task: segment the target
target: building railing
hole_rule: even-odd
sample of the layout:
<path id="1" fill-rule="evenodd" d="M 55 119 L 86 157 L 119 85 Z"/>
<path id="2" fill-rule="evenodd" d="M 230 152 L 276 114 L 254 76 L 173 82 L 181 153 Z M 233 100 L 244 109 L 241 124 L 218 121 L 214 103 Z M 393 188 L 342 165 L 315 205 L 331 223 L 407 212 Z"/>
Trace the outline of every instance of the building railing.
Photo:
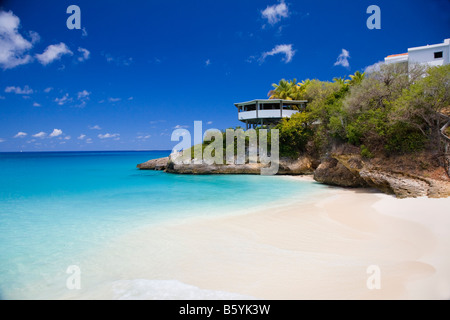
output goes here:
<path id="1" fill-rule="evenodd" d="M 261 119 L 268 119 L 277 118 L 290 117 L 294 114 L 300 112 L 296 110 L 292 110 L 274 109 L 272 110 L 262 110 L 246 111 L 242 111 L 238 113 L 239 120 Z"/>

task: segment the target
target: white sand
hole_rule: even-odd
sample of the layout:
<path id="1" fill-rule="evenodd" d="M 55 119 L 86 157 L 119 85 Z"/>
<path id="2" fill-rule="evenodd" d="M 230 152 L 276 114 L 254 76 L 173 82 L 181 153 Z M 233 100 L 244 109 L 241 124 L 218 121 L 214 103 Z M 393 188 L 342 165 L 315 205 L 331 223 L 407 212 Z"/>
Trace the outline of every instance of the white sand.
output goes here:
<path id="1" fill-rule="evenodd" d="M 87 275 L 97 272 L 110 279 L 129 281 L 122 284 L 128 288 L 132 279 L 145 279 L 155 281 L 165 281 L 159 292 L 153 281 L 150 289 L 158 293 L 154 298 L 171 298 L 168 284 L 174 281 L 202 290 L 202 297 L 220 298 L 220 295 L 208 295 L 212 292 L 222 292 L 261 299 L 450 299 L 450 199 L 412 199 L 400 200 L 390 196 L 364 190 L 351 190 L 330 188 L 330 193 L 312 198 L 306 203 L 295 203 L 248 214 L 214 218 L 205 218 L 144 228 L 113 243 L 96 266 L 97 270 L 88 270 Z M 96 293 L 88 287 L 82 294 L 83 298 L 117 298 L 117 286 L 121 286 L 121 281 L 115 281 L 112 286 L 103 288 Z M 367 267 L 377 265 L 381 271 L 381 289 L 368 290 L 367 284 Z M 138 288 L 126 292 L 127 298 L 140 298 L 145 290 L 141 281 Z M 190 294 L 180 298 L 196 298 Z M 223 295 L 227 300 L 234 295 Z M 133 290 L 140 292 L 133 296 Z"/>

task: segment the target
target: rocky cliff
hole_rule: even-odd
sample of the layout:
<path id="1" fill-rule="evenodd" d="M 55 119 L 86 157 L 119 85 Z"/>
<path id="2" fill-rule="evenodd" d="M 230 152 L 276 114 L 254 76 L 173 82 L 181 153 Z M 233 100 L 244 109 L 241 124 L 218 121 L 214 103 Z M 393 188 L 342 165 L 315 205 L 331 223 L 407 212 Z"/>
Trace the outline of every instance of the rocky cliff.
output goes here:
<path id="1" fill-rule="evenodd" d="M 389 194 L 395 194 L 398 198 L 417 197 L 425 196 L 435 198 L 446 197 L 450 197 L 450 179 L 443 168 L 429 163 L 421 163 L 420 159 L 405 159 L 401 157 L 393 159 L 376 159 L 364 161 L 359 155 L 340 155 L 334 154 L 330 158 L 323 160 L 314 173 L 314 179 L 319 182 L 332 185 L 350 187 L 372 187 Z"/>

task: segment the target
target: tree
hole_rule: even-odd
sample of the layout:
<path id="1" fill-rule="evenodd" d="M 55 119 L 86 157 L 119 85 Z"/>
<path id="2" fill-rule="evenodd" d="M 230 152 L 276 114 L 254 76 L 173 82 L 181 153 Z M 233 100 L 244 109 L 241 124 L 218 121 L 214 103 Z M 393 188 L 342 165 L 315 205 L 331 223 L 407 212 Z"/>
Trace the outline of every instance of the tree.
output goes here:
<path id="1" fill-rule="evenodd" d="M 338 83 L 343 86 L 344 85 L 346 85 L 349 81 L 348 79 L 344 79 L 347 77 L 337 77 L 333 78 L 333 81 L 336 83 Z"/>
<path id="2" fill-rule="evenodd" d="M 350 80 L 348 80 L 348 84 L 351 86 L 355 86 L 360 84 L 364 79 L 366 74 L 364 73 L 366 72 L 362 73 L 360 71 L 356 71 L 354 75 L 350 75 Z"/>
<path id="3" fill-rule="evenodd" d="M 275 88 L 272 90 L 268 92 L 269 99 L 279 99 L 292 100 L 292 98 L 290 98 L 290 95 L 292 90 L 292 86 L 291 82 L 284 79 L 283 79 L 281 80 L 280 80 L 279 84 L 273 84 L 271 85 Z"/>
<path id="4" fill-rule="evenodd" d="M 269 99 L 274 99 L 295 100 L 302 100 L 303 91 L 301 89 L 301 84 L 297 83 L 296 79 L 289 81 L 283 79 L 277 84 L 271 84 L 275 88 L 268 92 Z"/>
<path id="5" fill-rule="evenodd" d="M 420 130 L 425 136 L 429 137 L 436 146 L 440 146 L 440 130 L 448 120 L 442 115 L 442 111 L 450 105 L 450 65 L 443 65 L 445 66 L 432 67 L 428 69 L 425 77 L 418 79 L 415 83 L 411 85 L 410 89 L 403 91 L 394 104 L 396 110 L 392 117 L 397 120 L 406 121 Z"/>
<path id="6" fill-rule="evenodd" d="M 276 127 L 276 129 L 279 129 L 280 149 L 280 154 L 283 156 L 297 157 L 299 153 L 305 150 L 308 141 L 312 135 L 313 131 L 311 129 L 310 125 L 311 117 L 309 112 L 301 112 L 293 115 L 289 118 L 283 118 L 280 123 Z"/>

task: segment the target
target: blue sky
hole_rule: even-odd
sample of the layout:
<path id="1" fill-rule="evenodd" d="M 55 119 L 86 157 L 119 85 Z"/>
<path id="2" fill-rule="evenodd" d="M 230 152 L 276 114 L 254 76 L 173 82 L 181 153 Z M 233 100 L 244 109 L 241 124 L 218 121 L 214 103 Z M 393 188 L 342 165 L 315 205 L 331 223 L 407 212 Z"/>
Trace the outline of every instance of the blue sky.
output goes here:
<path id="1" fill-rule="evenodd" d="M 239 125 L 233 103 L 266 97 L 273 83 L 285 78 L 330 80 L 334 77 L 346 76 L 384 59 L 389 54 L 406 52 L 408 47 L 439 43 L 450 36 L 449 4 L 448 0 L 344 1 L 211 0 L 157 1 L 50 1 L 10 0 L 0 2 L 0 151 L 157 150 L 170 149 L 178 142 L 171 142 L 170 136 L 174 128 L 185 127 L 192 130 L 194 120 L 203 120 L 203 129 L 214 128 L 222 129 Z M 368 30 L 366 8 L 373 3 L 381 8 L 381 30 Z M 81 30 L 66 28 L 67 6 L 77 4 L 81 10 Z"/>

